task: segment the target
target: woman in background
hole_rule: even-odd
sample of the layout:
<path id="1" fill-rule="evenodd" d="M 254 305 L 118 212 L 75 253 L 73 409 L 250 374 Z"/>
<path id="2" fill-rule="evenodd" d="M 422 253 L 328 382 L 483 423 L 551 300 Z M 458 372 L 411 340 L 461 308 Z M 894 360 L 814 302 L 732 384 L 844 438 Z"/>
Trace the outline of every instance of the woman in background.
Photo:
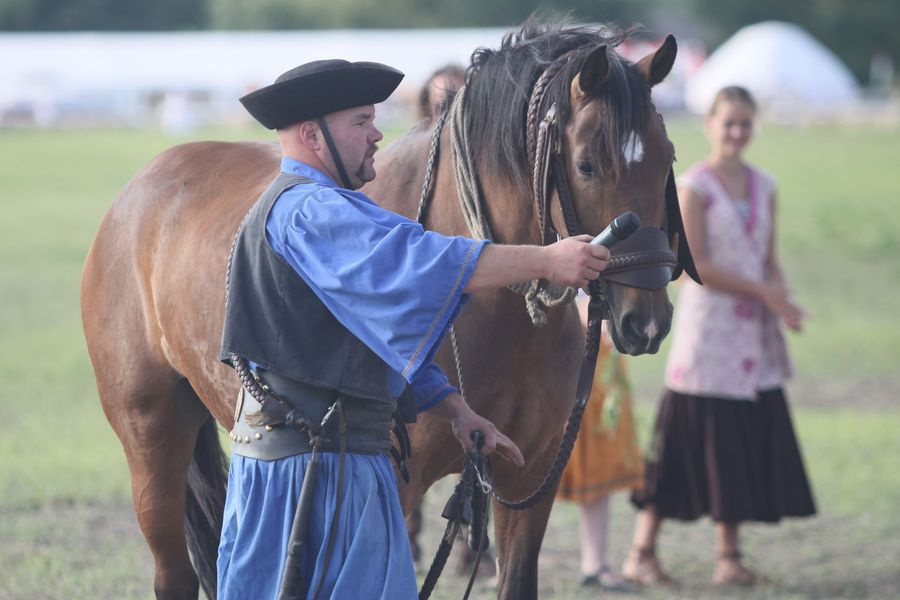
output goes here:
<path id="1" fill-rule="evenodd" d="M 691 521 L 708 514 L 716 525 L 717 557 L 713 580 L 719 584 L 753 585 L 761 578 L 744 563 L 739 544 L 739 525 L 745 521 L 775 523 L 785 516 L 812 516 L 816 509 L 791 421 L 783 387 L 792 370 L 780 323 L 800 332 L 805 312 L 791 299 L 775 250 L 776 187 L 772 178 L 746 163 L 742 155 L 752 136 L 757 106 L 747 89 L 735 86 L 722 89 L 716 96 L 705 122 L 712 149 L 706 159 L 688 170 L 678 181 L 685 231 L 704 286 L 684 280 L 675 317 L 675 333 L 666 368 L 666 390 L 662 398 L 647 459 L 645 488 L 634 493 L 631 500 L 639 510 L 631 550 L 622 570 L 626 579 L 646 584 L 674 582 L 662 569 L 655 551 L 661 520 L 667 518 Z"/>

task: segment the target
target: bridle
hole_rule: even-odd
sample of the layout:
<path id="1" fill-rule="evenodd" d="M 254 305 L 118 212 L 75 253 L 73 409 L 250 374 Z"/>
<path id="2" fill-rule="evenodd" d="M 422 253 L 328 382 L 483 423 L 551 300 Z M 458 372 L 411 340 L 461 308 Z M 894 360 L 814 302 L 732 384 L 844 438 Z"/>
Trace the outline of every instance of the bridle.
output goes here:
<path id="1" fill-rule="evenodd" d="M 548 65 L 537 79 L 529 97 L 526 124 L 526 140 L 535 216 L 540 234 L 540 242 L 543 246 L 556 238 L 587 233 L 582 223 L 568 179 L 560 144 L 564 123 L 560 122 L 558 104 L 549 100 L 546 91 L 575 55 L 577 48 L 564 54 Z M 665 190 L 665 220 L 661 228 L 642 227 L 630 242 L 616 247 L 602 279 L 644 289 L 658 289 L 680 276 L 683 269 L 696 281 L 700 282 L 684 232 L 673 170 L 669 169 Z M 451 149 L 461 205 L 471 236 L 481 239 L 493 239 L 485 216 L 477 174 L 466 136 L 466 86 L 463 86 L 435 123 L 425 177 L 419 201 L 417 220 L 424 225 L 428 202 L 432 191 L 442 128 L 449 117 L 451 124 Z M 556 196 L 563 218 L 562 228 L 554 226 L 550 213 L 550 199 Z M 534 282 L 529 291 L 528 286 L 511 288 L 524 295 L 536 295 L 549 287 L 547 282 Z M 554 290 L 550 302 L 569 301 L 575 294 Z M 540 310 L 529 306 L 529 311 L 536 326 L 547 322 Z"/>
<path id="2" fill-rule="evenodd" d="M 577 48 L 560 56 L 544 69 L 532 88 L 529 98 L 526 123 L 526 143 L 535 216 L 542 246 L 557 238 L 586 233 L 570 188 L 560 144 L 564 123 L 560 123 L 557 103 L 549 101 L 547 91 L 552 83 L 576 55 Z M 670 168 L 665 189 L 665 220 L 662 228 L 643 227 L 625 243 L 615 247 L 597 290 L 601 292 L 609 281 L 644 289 L 658 289 L 680 276 L 682 269 L 699 282 L 684 232 L 673 172 Z M 476 169 L 468 143 L 466 128 L 466 86 L 463 86 L 436 120 L 417 212 L 417 220 L 424 225 L 436 169 L 442 129 L 448 118 L 451 124 L 451 150 L 461 206 L 471 235 L 478 239 L 492 239 L 492 233 L 486 219 Z M 526 297 L 526 306 L 534 324 L 538 326 L 546 324 L 546 317 L 538 305 L 553 306 L 567 302 L 574 297 L 574 290 L 561 289 L 545 281 L 537 281 L 510 288 Z M 550 200 L 556 196 L 563 219 L 562 227 L 555 227 L 550 214 Z"/>

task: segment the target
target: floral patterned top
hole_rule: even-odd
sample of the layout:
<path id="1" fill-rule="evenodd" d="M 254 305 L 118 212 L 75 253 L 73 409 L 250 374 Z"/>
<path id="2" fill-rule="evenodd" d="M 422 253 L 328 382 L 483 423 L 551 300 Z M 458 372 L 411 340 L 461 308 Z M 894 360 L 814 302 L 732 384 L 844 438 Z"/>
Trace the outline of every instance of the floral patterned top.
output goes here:
<path id="1" fill-rule="evenodd" d="M 784 337 L 777 317 L 757 300 L 703 287 L 686 278 L 682 284 L 674 321 L 674 336 L 666 367 L 666 386 L 672 391 L 693 395 L 753 400 L 758 392 L 778 388 L 790 377 L 792 369 Z M 773 220 L 770 202 L 776 186 L 773 178 L 754 169 L 748 171 L 749 196 L 746 209 L 741 211 L 737 200 L 732 198 L 714 172 L 704 163 L 699 163 L 679 178 L 679 185 L 691 189 L 704 200 L 706 247 L 711 260 L 721 267 L 744 278 L 756 281 L 764 281 Z"/>

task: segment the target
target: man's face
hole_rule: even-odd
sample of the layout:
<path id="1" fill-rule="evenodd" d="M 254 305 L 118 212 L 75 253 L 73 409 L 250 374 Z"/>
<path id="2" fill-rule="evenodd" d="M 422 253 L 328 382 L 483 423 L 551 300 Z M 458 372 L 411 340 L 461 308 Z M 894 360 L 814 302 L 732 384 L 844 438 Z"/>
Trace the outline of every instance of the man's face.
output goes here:
<path id="1" fill-rule="evenodd" d="M 334 142 L 350 180 L 349 184 L 352 189 L 357 189 L 375 178 L 374 155 L 377 149 L 376 143 L 384 137 L 374 124 L 375 110 L 374 105 L 369 105 L 340 111 L 326 115 L 325 119 Z"/>

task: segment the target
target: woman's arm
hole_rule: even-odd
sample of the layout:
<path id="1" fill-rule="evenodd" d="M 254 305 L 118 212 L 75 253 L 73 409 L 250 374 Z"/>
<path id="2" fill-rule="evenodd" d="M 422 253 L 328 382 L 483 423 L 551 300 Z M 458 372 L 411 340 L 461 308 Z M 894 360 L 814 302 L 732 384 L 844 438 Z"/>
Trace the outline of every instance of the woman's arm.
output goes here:
<path id="1" fill-rule="evenodd" d="M 706 246 L 706 227 L 704 199 L 691 188 L 683 187 L 679 189 L 679 195 L 685 232 L 695 265 L 704 285 L 710 288 L 736 295 L 751 297 L 762 301 L 765 284 L 747 279 L 734 274 L 720 267 L 711 259 Z"/>
<path id="2" fill-rule="evenodd" d="M 766 305 L 777 315 L 782 319 L 789 328 L 795 331 L 802 331 L 802 320 L 806 315 L 806 311 L 798 305 L 792 299 L 777 256 L 776 247 L 776 221 L 777 195 L 774 191 L 770 200 L 770 213 L 772 221 L 771 235 L 769 240 L 766 264 L 766 282 L 770 288 L 770 297 Z"/>
<path id="3" fill-rule="evenodd" d="M 770 241 L 766 264 L 769 275 L 765 281 L 759 282 L 747 279 L 723 269 L 713 262 L 706 247 L 706 235 L 705 208 L 703 198 L 690 188 L 679 188 L 682 210 L 682 214 L 686 235 L 697 270 L 705 286 L 731 294 L 751 297 L 757 300 L 782 319 L 793 330 L 800 330 L 803 311 L 791 301 L 783 283 L 780 268 L 775 258 L 774 245 L 774 226 Z"/>

